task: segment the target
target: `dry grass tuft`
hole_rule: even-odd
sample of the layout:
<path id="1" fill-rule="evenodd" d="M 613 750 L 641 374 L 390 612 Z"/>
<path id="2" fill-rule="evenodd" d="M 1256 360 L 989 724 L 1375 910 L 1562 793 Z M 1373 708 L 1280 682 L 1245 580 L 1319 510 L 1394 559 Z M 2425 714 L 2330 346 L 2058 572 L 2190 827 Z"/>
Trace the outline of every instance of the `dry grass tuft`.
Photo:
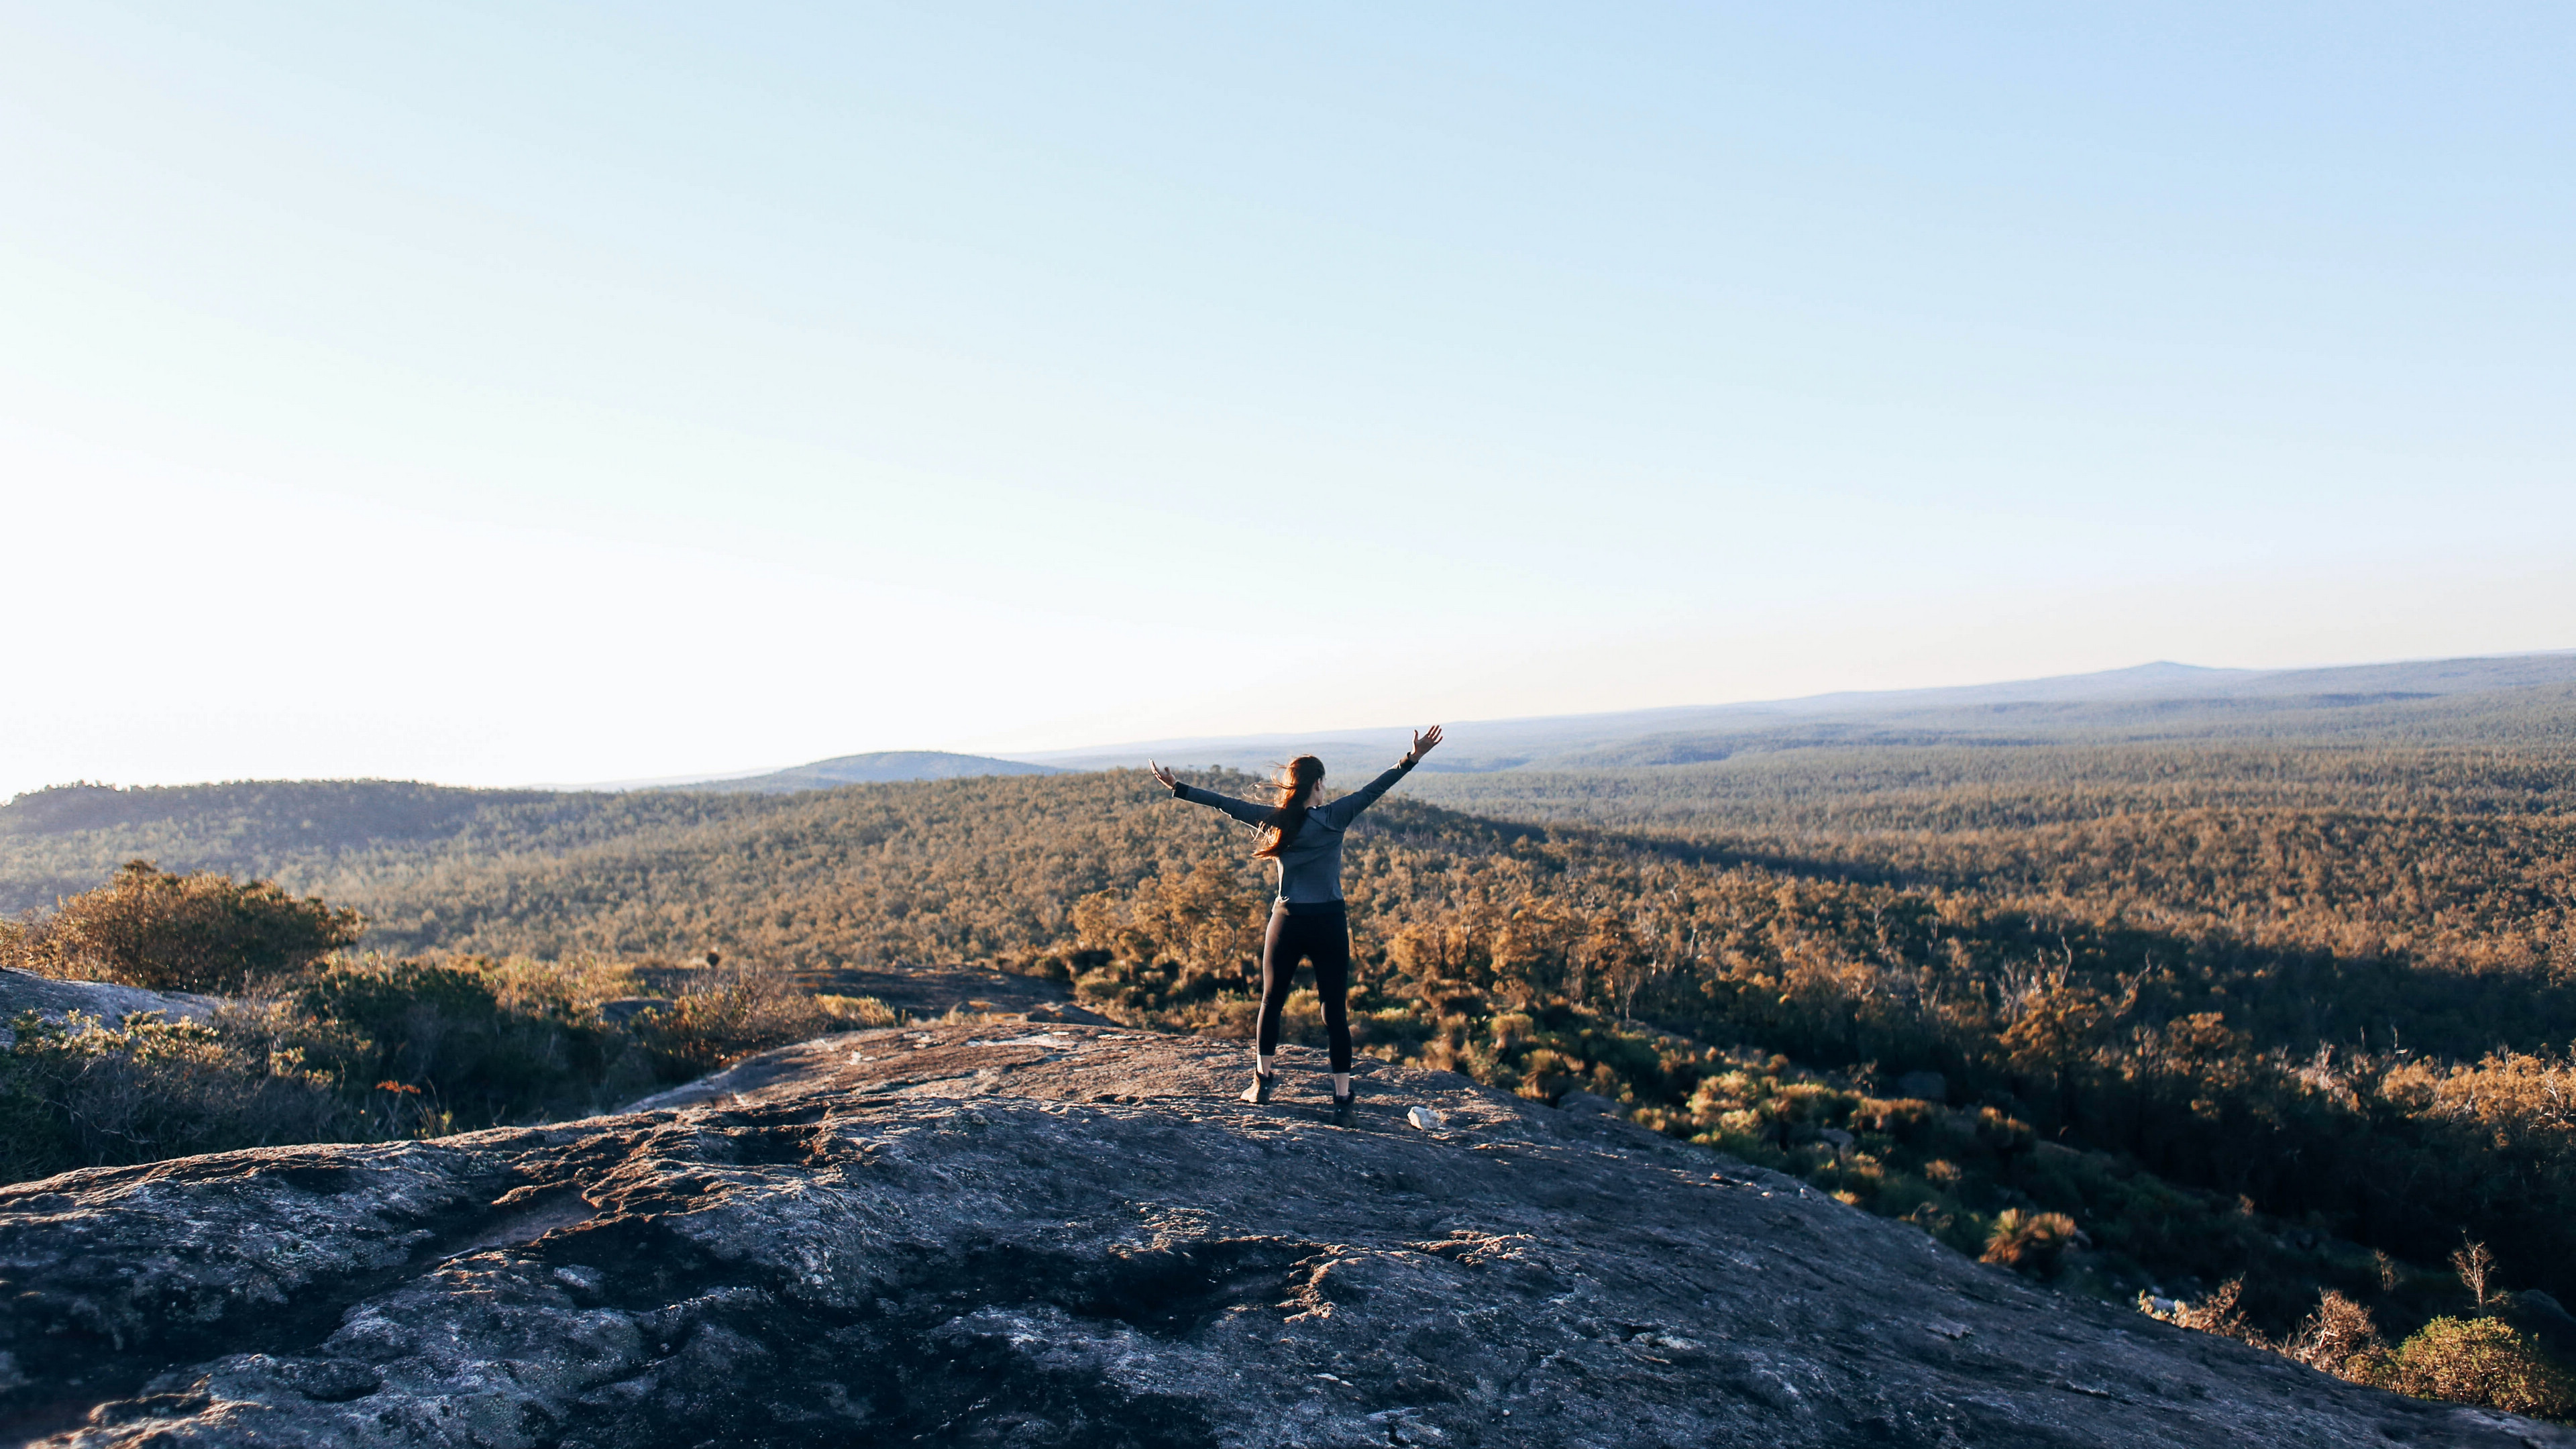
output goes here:
<path id="1" fill-rule="evenodd" d="M 801 987 L 785 971 L 726 962 L 692 976 L 669 1005 L 642 1013 L 631 1031 L 654 1060 L 657 1077 L 682 1081 L 723 1067 L 758 1052 L 861 1025 L 892 1025 L 897 1018 L 883 1003 L 865 997 L 847 1018 Z"/>
<path id="2" fill-rule="evenodd" d="M 2276 1346 L 2253 1327 L 2241 1304 L 2244 1285 L 2242 1277 L 2226 1281 L 2197 1301 L 2178 1302 L 2169 1310 L 2145 1294 L 2139 1296 L 2140 1311 L 2177 1326 L 2227 1337 L 2268 1349 Z"/>
<path id="3" fill-rule="evenodd" d="M 2019 1271 L 2045 1274 L 2053 1270 L 2067 1249 L 2078 1244 L 2083 1237 L 2072 1217 L 2057 1212 L 2027 1212 L 2018 1208 L 2007 1208 L 1995 1218 L 1980 1260 Z"/>
<path id="4" fill-rule="evenodd" d="M 2362 1380 L 2347 1367 L 2387 1350 L 2370 1310 L 2337 1290 L 2323 1290 L 2316 1310 L 2278 1347 L 2284 1355 L 2338 1376 Z"/>

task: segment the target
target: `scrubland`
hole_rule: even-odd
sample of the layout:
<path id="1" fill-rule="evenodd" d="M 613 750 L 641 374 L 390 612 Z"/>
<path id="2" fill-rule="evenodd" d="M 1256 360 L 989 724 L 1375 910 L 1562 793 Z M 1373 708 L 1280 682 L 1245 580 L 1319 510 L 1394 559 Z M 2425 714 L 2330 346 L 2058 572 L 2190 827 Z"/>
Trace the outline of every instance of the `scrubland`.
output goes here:
<path id="1" fill-rule="evenodd" d="M 2348 1377 L 2538 1413 L 2569 1412 L 2550 1296 L 2576 1289 L 2576 732 L 2548 718 L 2476 748 L 2427 739 L 2054 742 L 1754 751 L 1711 763 L 1416 778 L 1369 814 L 1349 845 L 1361 1049 L 1545 1099 L 1588 1089 L 1646 1124 L 1774 1166 L 2008 1267 L 2272 1346 Z M 305 1105 L 260 1117 L 282 1135 L 387 1135 L 585 1110 L 851 1014 L 804 995 L 840 968 L 983 963 L 1060 979 L 1085 1003 L 1135 1024 L 1245 1035 L 1266 887 L 1232 824 L 1170 800 L 1136 771 L 868 786 L 786 797 L 484 795 L 401 786 L 232 786 L 184 792 L 48 792 L 0 810 L 0 881 L 24 894 L 98 885 L 130 851 L 264 879 L 364 916 L 363 956 L 341 944 L 238 985 L 243 1001 L 212 1028 L 23 1029 L 12 1057 L 12 1140 L 54 1144 L 18 1170 L 202 1148 L 222 1135 L 168 1123 L 84 1136 L 52 1102 L 84 1074 L 194 1080 Z M 64 928 L 39 913 L 7 945 L 39 968 Z M 658 991 L 673 1004 L 611 1023 L 600 1003 Z M 1298 995 L 1291 1026 L 1318 1040 L 1312 995 Z M 1199 782 L 1247 794 L 1254 782 L 1217 772 Z M 2451 1260 L 2475 1246 L 2481 1287 Z"/>
<path id="2" fill-rule="evenodd" d="M 603 962 L 396 957 L 344 949 L 358 937 L 358 917 L 321 901 L 209 874 L 171 875 L 138 860 L 49 916 L 0 928 L 0 964 L 54 976 L 225 996 L 210 1021 L 19 1015 L 0 1059 L 0 1181 L 275 1143 L 424 1137 L 491 1125 L 584 1116 L 703 1074 L 743 1055 L 835 1030 L 892 1024 L 896 1014 L 874 1000 L 813 994 L 771 969 L 706 960 L 687 968 Z"/>

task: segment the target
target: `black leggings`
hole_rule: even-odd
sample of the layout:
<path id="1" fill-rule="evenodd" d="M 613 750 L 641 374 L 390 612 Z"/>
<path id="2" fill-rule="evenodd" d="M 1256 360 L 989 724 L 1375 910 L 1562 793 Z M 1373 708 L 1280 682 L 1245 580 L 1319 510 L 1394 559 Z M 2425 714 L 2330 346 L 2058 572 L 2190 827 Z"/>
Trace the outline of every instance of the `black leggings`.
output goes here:
<path id="1" fill-rule="evenodd" d="M 1330 914 L 1292 915 L 1282 906 L 1275 906 L 1266 930 L 1263 960 L 1263 999 L 1258 1021 L 1257 1051 L 1265 1058 L 1277 1053 L 1283 1013 L 1300 957 L 1311 959 L 1328 1039 L 1331 1071 L 1347 1074 L 1352 1065 L 1352 1041 L 1348 1020 L 1349 936 L 1346 916 L 1338 910 Z"/>

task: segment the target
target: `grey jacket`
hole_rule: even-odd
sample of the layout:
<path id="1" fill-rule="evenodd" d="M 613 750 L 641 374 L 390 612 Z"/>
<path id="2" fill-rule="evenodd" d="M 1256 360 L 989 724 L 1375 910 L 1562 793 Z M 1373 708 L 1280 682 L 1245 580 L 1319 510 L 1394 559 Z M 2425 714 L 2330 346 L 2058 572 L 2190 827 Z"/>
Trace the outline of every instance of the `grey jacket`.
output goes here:
<path id="1" fill-rule="evenodd" d="M 1310 810 L 1298 832 L 1279 855 L 1279 901 L 1296 905 L 1341 902 L 1340 869 L 1344 833 L 1353 820 L 1404 776 L 1413 766 L 1399 763 L 1351 794 Z M 1182 783 L 1173 792 L 1178 798 L 1217 809 L 1255 828 L 1266 827 L 1273 808 Z"/>

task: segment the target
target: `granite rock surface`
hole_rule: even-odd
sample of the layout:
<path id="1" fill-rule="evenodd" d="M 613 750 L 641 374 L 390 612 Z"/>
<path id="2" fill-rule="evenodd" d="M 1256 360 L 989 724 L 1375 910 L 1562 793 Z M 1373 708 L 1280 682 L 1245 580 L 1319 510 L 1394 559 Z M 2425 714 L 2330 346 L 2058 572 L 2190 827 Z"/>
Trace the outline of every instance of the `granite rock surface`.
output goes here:
<path id="1" fill-rule="evenodd" d="M 218 998 L 190 993 L 157 991 L 101 982 L 49 978 L 11 967 L 0 967 L 0 1046 L 15 1039 L 7 1024 L 23 1012 L 35 1012 L 40 1019 L 59 1024 L 75 1011 L 113 1024 L 134 1013 L 158 1013 L 166 1020 L 208 1022 L 222 1003 Z"/>
<path id="2" fill-rule="evenodd" d="M 1309 1054 L 1270 1106 L 1242 1104 L 1239 1049 L 1094 1025 L 985 1023 L 852 1033 L 784 1049 L 626 1115 L 413 1143 L 263 1149 L 67 1175 L 0 1191 L 0 1442 L 56 1445 L 607 1446 L 790 1445 L 1122 1446 L 2245 1445 L 2571 1446 L 2565 1429 L 2357 1388 L 2246 1347 L 2047 1290 L 1770 1175 L 1593 1112 L 1563 1113 L 1434 1073 L 1371 1069 L 1350 1126 L 1334 1125 Z"/>

